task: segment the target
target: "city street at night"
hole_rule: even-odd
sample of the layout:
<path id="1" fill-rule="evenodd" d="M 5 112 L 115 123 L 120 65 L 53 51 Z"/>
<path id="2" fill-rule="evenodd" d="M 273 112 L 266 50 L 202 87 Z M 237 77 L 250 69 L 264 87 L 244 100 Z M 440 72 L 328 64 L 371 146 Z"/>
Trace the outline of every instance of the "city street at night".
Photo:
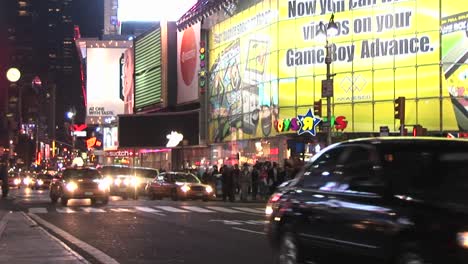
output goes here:
<path id="1" fill-rule="evenodd" d="M 53 235 L 58 237 L 77 253 L 92 263 L 235 263 L 272 263 L 272 253 L 264 233 L 264 205 L 260 203 L 224 203 L 220 201 L 205 202 L 199 201 L 176 201 L 164 200 L 152 201 L 145 198 L 124 201 L 118 197 L 112 197 L 108 205 L 91 207 L 89 200 L 72 200 L 67 207 L 51 204 L 47 190 L 32 190 L 23 188 L 11 190 L 10 208 L 1 208 L 1 210 L 16 208 L 24 212 L 33 220 Z M 94 248 L 99 251 L 92 251 L 88 248 Z M 7 202 L 2 202 L 2 207 Z"/>

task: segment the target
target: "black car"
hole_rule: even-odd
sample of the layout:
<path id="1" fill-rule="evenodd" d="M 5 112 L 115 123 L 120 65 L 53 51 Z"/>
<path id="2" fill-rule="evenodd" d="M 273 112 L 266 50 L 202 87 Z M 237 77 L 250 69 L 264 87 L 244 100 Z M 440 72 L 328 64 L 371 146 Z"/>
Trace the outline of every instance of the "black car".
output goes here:
<path id="1" fill-rule="evenodd" d="M 468 263 L 468 141 L 437 138 L 415 138 L 391 137 L 354 140 L 331 145 L 315 156 L 310 164 L 305 165 L 303 169 L 289 185 L 271 196 L 266 208 L 266 213 L 269 219 L 267 229 L 270 242 L 276 250 L 279 263 L 302 263 L 319 259 L 327 252 L 329 256 L 347 256 L 364 260 L 373 260 L 373 263 L 396 263 L 400 264 L 419 263 L 446 263 L 455 264 Z"/>
<path id="2" fill-rule="evenodd" d="M 109 200 L 109 182 L 101 176 L 101 174 L 96 169 L 88 168 L 68 168 L 54 178 L 50 186 L 50 196 L 52 203 L 56 203 L 60 198 L 62 205 L 66 206 L 69 199 L 91 199 L 91 203 L 95 204 L 99 199 L 103 204 L 107 204 Z"/>
<path id="3" fill-rule="evenodd" d="M 32 181 L 31 189 L 47 189 L 49 188 L 51 183 L 52 183 L 53 176 L 51 174 L 45 173 L 38 173 Z"/>

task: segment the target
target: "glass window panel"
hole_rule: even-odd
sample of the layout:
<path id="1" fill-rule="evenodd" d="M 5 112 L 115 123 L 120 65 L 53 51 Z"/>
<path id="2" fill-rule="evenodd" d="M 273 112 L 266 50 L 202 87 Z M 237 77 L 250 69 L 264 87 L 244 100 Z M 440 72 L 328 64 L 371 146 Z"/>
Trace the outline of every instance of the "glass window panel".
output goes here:
<path id="1" fill-rule="evenodd" d="M 416 85 L 417 87 L 415 75 L 416 77 L 416 68 L 414 67 L 405 67 L 403 68 L 396 68 L 395 73 L 395 95 L 396 97 L 403 96 L 407 98 L 407 99 L 411 98 L 412 99 L 416 98 Z"/>
<path id="2" fill-rule="evenodd" d="M 295 98 L 296 90 L 296 79 L 294 78 L 290 78 L 286 79 L 280 79 L 279 82 L 279 105 L 280 107 L 291 106 L 295 106 L 296 102 Z"/>
<path id="3" fill-rule="evenodd" d="M 420 66 L 417 70 L 417 94 L 418 98 L 433 97 L 439 97 L 440 93 L 440 86 L 439 82 L 440 76 L 440 68 L 438 64 L 436 65 Z"/>
<path id="4" fill-rule="evenodd" d="M 440 100 L 436 99 L 425 100 L 425 99 L 421 100 L 421 98 L 418 102 L 418 123 L 428 130 L 428 131 L 432 130 L 433 131 L 437 130 L 438 132 L 440 129 Z"/>
<path id="5" fill-rule="evenodd" d="M 447 98 L 443 98 L 443 130 L 448 131 L 457 131 L 461 128 L 466 131 L 468 128 L 468 108 L 461 105 L 458 100 Z"/>
<path id="6" fill-rule="evenodd" d="M 374 104 L 374 117 L 375 123 L 374 128 L 374 132 L 376 132 L 380 131 L 380 126 L 388 126 L 390 130 L 394 132 L 398 130 L 399 124 L 399 122 L 395 128 L 394 111 L 394 105 L 393 101 L 390 101 L 386 102 L 381 102 Z"/>
<path id="7" fill-rule="evenodd" d="M 358 103 L 354 104 L 354 128 L 353 132 L 364 132 L 373 131 L 373 108 L 371 103 Z"/>
<path id="8" fill-rule="evenodd" d="M 392 69 L 383 69 L 381 70 L 376 70 L 374 71 L 373 82 L 374 100 L 378 101 L 385 100 L 393 100 L 394 96 L 394 70 Z"/>
<path id="9" fill-rule="evenodd" d="M 309 106 L 313 105 L 314 99 L 314 78 L 312 77 L 302 77 L 297 79 L 297 105 L 302 106 Z"/>

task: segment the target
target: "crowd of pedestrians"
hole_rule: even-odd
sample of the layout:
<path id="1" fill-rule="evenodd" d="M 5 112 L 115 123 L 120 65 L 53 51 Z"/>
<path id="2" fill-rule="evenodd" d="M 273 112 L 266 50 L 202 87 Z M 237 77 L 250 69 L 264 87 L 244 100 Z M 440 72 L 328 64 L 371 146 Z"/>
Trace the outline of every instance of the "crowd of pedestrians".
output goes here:
<path id="1" fill-rule="evenodd" d="M 299 160 L 285 160 L 282 167 L 275 162 L 266 161 L 262 162 L 258 162 L 253 165 L 245 163 L 240 166 L 237 163 L 232 166 L 224 165 L 220 168 L 215 165 L 211 168 L 206 168 L 201 178 L 203 183 L 211 185 L 215 187 L 219 175 L 221 176 L 222 196 L 223 201 L 229 201 L 234 202 L 237 196 L 243 203 L 249 200 L 266 200 L 277 188 L 280 184 L 295 177 L 295 175 L 302 164 Z"/>

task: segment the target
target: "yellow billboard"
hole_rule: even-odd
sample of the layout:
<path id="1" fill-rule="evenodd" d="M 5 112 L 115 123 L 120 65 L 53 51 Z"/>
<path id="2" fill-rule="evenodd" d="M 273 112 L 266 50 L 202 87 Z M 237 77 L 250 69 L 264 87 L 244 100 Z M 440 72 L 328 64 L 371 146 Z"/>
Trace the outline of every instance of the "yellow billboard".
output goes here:
<path id="1" fill-rule="evenodd" d="M 273 136 L 279 133 L 286 133 L 291 131 L 278 131 L 276 124 L 280 121 L 306 114 L 316 100 L 322 100 L 322 80 L 326 79 L 325 47 L 328 43 L 332 61 L 331 68 L 334 85 L 332 103 L 332 116 L 345 116 L 348 124 L 343 132 L 378 132 L 381 126 L 388 126 L 396 132 L 400 124 L 394 117 L 394 100 L 403 95 L 406 99 L 406 123 L 410 125 L 420 124 L 430 131 L 458 130 L 459 126 L 448 89 L 443 89 L 442 69 L 440 65 L 441 51 L 440 23 L 441 7 L 450 1 L 430 0 L 408 0 L 404 1 L 380 0 L 344 0 L 340 1 L 318 0 L 264 0 L 212 27 L 209 38 L 210 100 L 210 139 L 215 142 Z M 327 25 L 332 14 L 338 27 L 338 34 L 325 40 L 318 37 L 321 22 Z M 467 52 L 467 48 L 458 41 L 456 46 Z M 461 7 L 453 8 L 459 15 Z M 323 106 L 323 116 L 327 112 Z"/>

